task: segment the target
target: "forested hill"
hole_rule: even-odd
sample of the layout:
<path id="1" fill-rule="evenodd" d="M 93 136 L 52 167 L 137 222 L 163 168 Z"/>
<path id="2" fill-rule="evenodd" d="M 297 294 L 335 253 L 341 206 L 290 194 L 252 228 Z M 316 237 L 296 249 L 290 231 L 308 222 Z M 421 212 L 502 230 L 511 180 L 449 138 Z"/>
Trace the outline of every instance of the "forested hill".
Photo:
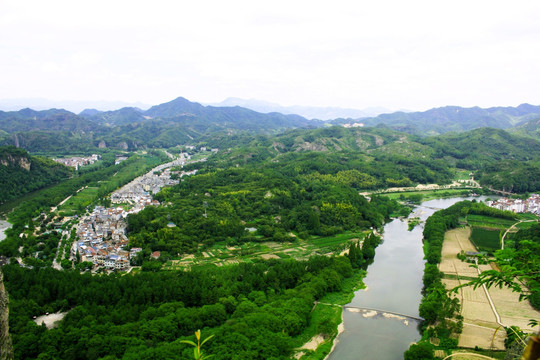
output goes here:
<path id="1" fill-rule="evenodd" d="M 514 134 L 526 137 L 530 137 L 540 141 L 540 116 L 534 119 L 513 128 L 509 130 Z"/>
<path id="2" fill-rule="evenodd" d="M 355 167 L 361 166 L 367 174 L 380 178 L 377 187 L 408 186 L 404 184 L 437 182 L 442 183 L 449 182 L 454 168 L 466 169 L 475 174 L 475 178 L 485 185 L 517 192 L 540 191 L 540 182 L 535 179 L 540 179 L 540 141 L 515 135 L 500 129 L 482 128 L 460 133 L 453 133 L 429 137 L 421 137 L 391 130 L 387 128 L 347 128 L 337 126 L 306 130 L 292 130 L 276 136 L 269 137 L 229 136 L 223 135 L 205 139 L 204 144 L 222 149 L 233 148 L 234 156 L 229 157 L 229 164 L 241 164 L 255 162 L 270 158 L 279 154 L 320 153 L 322 158 L 332 159 L 337 156 L 333 161 L 340 162 L 339 158 L 356 159 Z M 404 176 L 397 176 L 398 172 Z"/>
<path id="3" fill-rule="evenodd" d="M 483 127 L 490 127 L 502 129 L 507 129 L 526 122 L 530 120 L 540 118 L 540 106 L 536 106 L 527 104 L 523 104 L 516 107 L 496 107 L 484 109 L 479 107 L 467 108 L 455 106 L 449 106 L 431 109 L 423 112 L 397 112 L 389 114 L 382 114 L 376 117 L 355 120 L 347 119 L 338 119 L 333 122 L 337 124 L 358 123 L 362 123 L 366 126 L 371 126 L 384 125 L 397 130 L 415 134 L 426 135 L 435 135 L 453 131 L 458 132 L 470 130 Z"/>
<path id="4" fill-rule="evenodd" d="M 25 150 L 12 147 L 0 147 L 0 190 L 0 204 L 35 190 L 39 189 L 68 178 L 70 171 L 68 168 L 51 160 L 34 156 L 30 156 Z"/>
<path id="5" fill-rule="evenodd" d="M 258 131 L 269 131 L 311 126 L 318 126 L 322 125 L 322 121 L 311 121 L 297 115 L 285 115 L 278 113 L 273 113 L 265 114 L 241 107 L 220 107 L 204 106 L 195 102 L 191 102 L 185 98 L 179 97 L 169 102 L 154 106 L 145 111 L 134 108 L 124 108 L 119 110 L 100 113 L 95 113 L 91 116 L 85 115 L 85 112 L 79 114 L 99 123 L 106 123 L 113 126 L 142 121 L 145 119 L 187 119 L 203 121 L 210 125 L 217 125 L 228 126 L 233 129 L 240 129 Z"/>

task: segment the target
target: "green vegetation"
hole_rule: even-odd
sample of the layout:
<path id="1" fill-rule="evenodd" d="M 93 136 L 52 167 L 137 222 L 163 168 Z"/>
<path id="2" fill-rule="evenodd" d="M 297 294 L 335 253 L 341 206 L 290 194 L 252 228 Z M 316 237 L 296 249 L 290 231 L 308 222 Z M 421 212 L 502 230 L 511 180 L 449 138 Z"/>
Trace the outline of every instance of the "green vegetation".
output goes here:
<path id="1" fill-rule="evenodd" d="M 540 309 L 540 224 L 536 223 L 532 223 L 533 225 L 526 229 L 522 229 L 515 233 L 508 234 L 505 243 L 505 249 L 495 252 L 495 258 L 500 267 L 501 272 L 495 271 L 489 271 L 483 272 L 475 284 L 485 283 L 489 286 L 495 285 L 500 286 L 507 286 L 521 294 L 523 299 L 528 299 L 536 309 Z"/>
<path id="2" fill-rule="evenodd" d="M 384 128 L 363 128 L 323 127 L 274 133 L 294 127 L 322 125 L 292 116 L 259 114 L 239 108 L 206 108 L 181 98 L 143 112 L 134 109 L 85 115 L 87 119 L 63 113 L 24 111 L 18 114 L 2 114 L 1 144 L 16 142 L 33 151 L 63 153 L 96 151 L 98 145 L 105 146 L 103 162 L 77 170 L 69 180 L 68 173 L 36 184 L 41 190 L 21 200 L 20 195 L 35 188 L 21 186 L 22 192 L 7 195 L 21 202 L 9 218 L 14 227 L 7 231 L 7 240 L 0 242 L 0 255 L 21 256 L 28 269 L 12 265 L 6 267 L 6 284 L 11 295 L 11 326 L 17 358 L 108 359 L 150 359 L 193 358 L 193 348 L 186 343 L 198 329 L 213 339 L 204 344 L 204 354 L 214 354 L 217 359 L 285 359 L 315 335 L 322 334 L 324 342 L 315 352 L 307 351 L 303 359 L 322 359 L 330 349 L 342 313 L 337 305 L 347 303 L 359 285 L 381 239 L 371 233 L 391 216 L 406 216 L 411 210 L 397 201 L 416 203 L 434 198 L 470 194 L 468 189 L 456 189 L 375 195 L 369 201 L 358 192 L 431 183 L 448 184 L 456 179 L 467 180 L 471 171 L 483 185 L 515 191 L 534 191 L 539 188 L 540 143 L 493 129 L 476 130 L 465 133 L 423 138 Z M 78 273 L 92 266 L 88 263 L 71 264 L 67 257 L 70 245 L 55 227 L 56 216 L 79 214 L 97 204 L 108 205 L 107 196 L 115 189 L 167 159 L 162 152 L 151 150 L 131 155 L 129 159 L 114 167 L 114 154 L 107 149 L 136 150 L 190 144 L 221 149 L 207 160 L 187 165 L 184 170 L 198 170 L 197 175 L 184 178 L 178 186 L 165 189 L 156 197 L 165 206 L 151 207 L 129 217 L 130 246 L 144 249 L 133 262 L 141 266 L 128 275 L 94 275 Z M 517 221 L 515 214 L 499 212 L 477 203 L 462 202 L 429 218 L 424 230 L 426 264 L 421 315 L 426 319 L 423 338 L 436 337 L 441 340 L 439 348 L 449 349 L 456 345 L 452 335 L 460 331 L 459 304 L 445 293 L 437 267 L 445 231 L 466 221 L 473 227 L 473 241 L 494 252 L 495 237 Z M 521 289 L 532 302 L 538 303 L 537 258 L 525 254 L 540 252 L 532 237 L 536 228 L 533 222 L 516 225 L 520 232 L 507 235 L 508 248 L 495 254 L 512 276 L 495 274 L 482 280 L 503 283 L 519 277 L 532 291 Z M 58 328 L 49 330 L 30 321 L 34 315 L 70 310 Z M 424 341 L 410 349 L 405 358 L 431 358 L 433 347 Z M 60 272 L 47 268 L 55 257 L 66 271 Z M 151 251 L 161 251 L 160 261 L 146 261 Z M 9 188 L 23 185 L 24 172 Z M 54 214 L 49 209 L 71 196 Z M 451 116 L 441 109 L 438 115 Z"/>
<path id="3" fill-rule="evenodd" d="M 332 336 L 338 316 L 335 311 L 321 308 L 312 314 L 314 300 L 323 299 L 323 295 L 343 289 L 345 279 L 353 276 L 353 270 L 348 259 L 344 257 L 313 257 L 306 261 L 262 261 L 219 268 L 194 269 L 189 272 L 161 272 L 122 276 L 112 275 L 94 276 L 73 271 L 59 271 L 48 268 L 31 270 L 12 265 L 4 267 L 5 284 L 10 295 L 10 328 L 13 338 L 15 357 L 21 359 L 56 357 L 64 359 L 93 359 L 98 358 L 149 359 L 188 358 L 193 356 L 193 349 L 181 340 L 191 340 L 194 331 L 201 329 L 206 336 L 216 336 L 204 345 L 205 354 L 212 354 L 217 359 L 288 359 L 294 348 L 308 337 L 304 333 L 311 326 L 315 326 L 315 332 Z M 41 313 L 70 310 L 57 328 L 48 330 L 30 320 Z"/>
<path id="4" fill-rule="evenodd" d="M 415 227 L 421 223 L 421 222 L 420 218 L 416 217 L 411 218 L 407 219 L 408 225 L 408 231 L 412 231 Z"/>
<path id="5" fill-rule="evenodd" d="M 485 251 L 491 253 L 501 248 L 500 243 L 501 232 L 498 230 L 489 229 L 477 227 L 472 227 L 471 231 L 471 235 L 470 239 L 479 251 Z"/>
<path id="6" fill-rule="evenodd" d="M 458 298 L 450 296 L 442 282 L 442 274 L 438 269 L 437 265 L 441 260 L 441 251 L 445 232 L 460 225 L 460 219 L 464 216 L 476 218 L 488 215 L 499 218 L 497 220 L 515 218 L 514 214 L 490 208 L 481 203 L 462 201 L 442 210 L 436 212 L 426 220 L 424 231 L 424 252 L 427 263 L 425 267 L 423 281 L 424 281 L 423 296 L 419 309 L 420 316 L 424 318 L 422 340 L 417 345 L 413 345 L 405 354 L 405 358 L 417 359 L 418 354 L 424 354 L 422 358 L 433 358 L 433 349 L 452 349 L 457 347 L 457 341 L 454 335 L 461 333 L 463 317 L 459 315 L 460 307 Z M 441 341 L 436 348 L 429 343 L 429 338 L 437 338 Z"/>
<path id="7" fill-rule="evenodd" d="M 405 359 L 426 358 L 433 358 L 433 350 L 438 349 L 451 350 L 457 347 L 457 341 L 453 334 L 461 332 L 462 318 L 459 314 L 459 301 L 449 295 L 441 281 L 443 276 L 436 265 L 440 262 L 442 245 L 445 231 L 459 226 L 460 220 L 466 217 L 468 223 L 473 225 L 471 238 L 478 247 L 495 253 L 496 260 L 502 271 L 485 271 L 477 278 L 472 278 L 470 284 L 477 286 L 483 283 L 489 286 L 496 285 L 507 285 L 520 292 L 535 306 L 539 306 L 540 292 L 539 270 L 540 262 L 540 223 L 510 235 L 510 247 L 503 250 L 497 250 L 500 246 L 500 232 L 516 223 L 517 216 L 510 212 L 497 210 L 480 203 L 462 201 L 444 210 L 438 211 L 428 218 L 424 230 L 424 251 L 427 261 L 424 272 L 424 296 L 420 305 L 420 314 L 424 319 L 422 340 L 416 345 L 412 345 L 405 355 Z M 434 337 L 440 340 L 439 346 L 433 346 L 429 340 Z M 523 284 L 527 284 L 527 290 L 523 289 Z"/>
<path id="8" fill-rule="evenodd" d="M 468 214 L 466 219 L 468 224 L 472 227 L 493 229 L 497 229 L 501 230 L 506 229 L 516 223 L 516 219 L 507 219 L 498 217 L 488 216 L 482 215 Z"/>
<path id="9" fill-rule="evenodd" d="M 390 114 L 383 114 L 376 117 L 362 120 L 362 122 L 369 126 L 382 125 L 402 131 L 410 133 L 426 135 L 439 134 L 450 132 L 461 132 L 477 128 L 490 127 L 502 129 L 507 128 L 532 118 L 537 118 L 540 111 L 539 107 L 527 104 L 523 104 L 515 108 L 505 107 L 494 107 L 485 109 L 477 107 L 467 108 L 452 106 L 448 106 L 436 108 L 421 112 L 397 112 Z M 350 122 L 347 120 L 337 120 L 334 122 Z"/>
<path id="10" fill-rule="evenodd" d="M 403 207 L 395 201 L 375 196 L 368 202 L 354 187 L 361 187 L 365 178 L 364 174 L 357 170 L 349 169 L 348 159 L 344 159 L 345 164 L 333 163 L 328 159 L 313 163 L 314 154 L 304 155 L 289 154 L 285 156 L 251 163 L 241 167 L 226 167 L 235 155 L 223 157 L 196 164 L 201 168 L 198 174 L 187 178 L 177 186 L 164 189 L 156 197 L 160 202 L 170 204 L 165 207 L 150 207 L 128 217 L 130 246 L 143 248 L 149 251 L 161 251 L 164 258 L 176 258 L 180 255 L 208 251 L 213 252 L 212 245 L 240 246 L 240 255 L 247 250 L 244 244 L 265 242 L 292 243 L 306 240 L 325 252 L 338 250 L 344 241 L 331 237 L 348 232 L 357 233 L 373 227 L 380 227 L 388 216 Z"/>
<path id="11" fill-rule="evenodd" d="M 509 160 L 499 161 L 485 166 L 480 170 L 478 179 L 483 185 L 516 193 L 535 192 L 540 190 L 540 163 L 538 159 L 534 161 L 525 161 Z"/>
<path id="12" fill-rule="evenodd" d="M 419 204 L 422 202 L 435 199 L 445 198 L 459 196 L 470 196 L 472 190 L 462 189 L 445 189 L 443 190 L 436 190 L 414 191 L 409 191 L 390 193 L 385 192 L 380 194 L 381 196 L 385 196 L 391 199 L 402 201 L 409 202 L 413 204 Z"/>
<path id="13" fill-rule="evenodd" d="M 62 216 L 71 216 L 83 213 L 87 207 L 93 203 L 97 197 L 98 193 L 99 187 L 89 187 L 83 189 L 70 198 L 62 205 L 58 207 L 59 215 Z"/>

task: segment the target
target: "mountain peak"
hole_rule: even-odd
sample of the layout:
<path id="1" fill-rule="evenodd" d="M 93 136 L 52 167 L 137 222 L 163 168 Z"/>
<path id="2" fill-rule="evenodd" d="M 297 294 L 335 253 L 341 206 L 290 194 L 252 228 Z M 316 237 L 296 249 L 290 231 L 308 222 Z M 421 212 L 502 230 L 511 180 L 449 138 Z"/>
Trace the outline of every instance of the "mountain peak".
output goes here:
<path id="1" fill-rule="evenodd" d="M 204 108 L 200 103 L 192 102 L 182 97 L 179 97 L 173 100 L 159 105 L 153 106 L 151 108 L 144 112 L 145 115 L 153 117 L 172 117 L 187 113 L 199 115 Z"/>

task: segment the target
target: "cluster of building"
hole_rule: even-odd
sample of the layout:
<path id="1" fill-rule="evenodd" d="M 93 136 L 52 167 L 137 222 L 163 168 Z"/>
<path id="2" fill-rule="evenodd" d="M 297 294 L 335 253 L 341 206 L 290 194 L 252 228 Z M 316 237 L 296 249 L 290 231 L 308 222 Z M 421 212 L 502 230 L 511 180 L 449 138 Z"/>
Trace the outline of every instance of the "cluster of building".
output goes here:
<path id="1" fill-rule="evenodd" d="M 524 200 L 520 199 L 515 199 L 503 198 L 493 201 L 488 202 L 488 205 L 497 209 L 511 211 L 517 213 L 533 213 L 540 216 L 540 195 L 536 194 L 532 194 L 529 198 Z"/>
<path id="2" fill-rule="evenodd" d="M 95 267 L 100 267 L 110 270 L 126 270 L 130 268 L 130 260 L 143 249 L 133 248 L 129 251 L 125 250 L 129 242 L 126 233 L 127 224 L 126 219 L 129 214 L 138 212 L 151 205 L 160 205 L 151 195 L 160 191 L 162 187 L 178 184 L 179 180 L 171 180 L 171 167 L 183 165 L 190 155 L 181 154 L 179 159 L 159 166 L 153 169 L 148 173 L 135 179 L 111 195 L 111 202 L 118 204 L 129 204 L 129 211 L 119 206 L 115 208 L 107 208 L 100 206 L 95 207 L 92 213 L 81 218 L 77 227 L 77 240 L 73 252 L 78 252 L 81 257 L 81 261 L 92 261 Z M 197 171 L 185 172 L 178 173 L 178 177 L 193 174 Z"/>
<path id="3" fill-rule="evenodd" d="M 137 178 L 120 189 L 111 194 L 111 202 L 116 204 L 125 203 L 132 205 L 140 211 L 147 205 L 160 205 L 157 201 L 152 199 L 152 194 L 156 194 L 165 186 L 170 186 L 178 184 L 180 180 L 174 180 L 170 177 L 173 173 L 171 171 L 171 167 L 178 166 L 182 166 L 187 159 L 189 159 L 189 155 L 180 154 L 180 158 L 169 163 L 158 166 L 148 173 Z"/>
<path id="4" fill-rule="evenodd" d="M 74 167 L 77 171 L 79 167 L 94 163 L 94 162 L 99 160 L 101 155 L 93 154 L 89 157 L 77 157 L 61 158 L 57 158 L 53 159 L 53 160 L 66 166 L 73 167 Z"/>
<path id="5" fill-rule="evenodd" d="M 127 226 L 125 219 L 129 213 L 120 207 L 116 208 L 106 208 L 101 206 L 97 206 L 90 215 L 83 217 L 80 221 L 77 228 L 77 235 L 78 239 L 76 249 L 81 257 L 81 261 L 88 261 L 93 262 L 95 266 L 102 266 L 109 269 L 115 269 L 124 270 L 129 268 L 129 252 L 123 249 L 128 243 L 128 239 L 125 234 L 125 230 Z"/>

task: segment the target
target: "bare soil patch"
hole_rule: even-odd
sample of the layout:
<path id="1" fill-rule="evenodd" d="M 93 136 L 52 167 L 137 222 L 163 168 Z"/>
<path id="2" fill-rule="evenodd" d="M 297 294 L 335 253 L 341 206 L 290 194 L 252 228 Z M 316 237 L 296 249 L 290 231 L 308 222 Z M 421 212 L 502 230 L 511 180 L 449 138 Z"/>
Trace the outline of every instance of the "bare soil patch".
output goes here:
<path id="1" fill-rule="evenodd" d="M 263 255 L 259 255 L 264 259 L 266 260 L 273 259 L 279 259 L 279 256 L 272 254 L 261 254 Z"/>
<path id="2" fill-rule="evenodd" d="M 55 328 L 58 324 L 63 318 L 67 313 L 68 312 L 59 312 L 57 313 L 56 313 L 45 315 L 40 316 L 33 320 L 37 323 L 36 324 L 40 325 L 43 323 L 46 325 L 47 329 Z"/>

